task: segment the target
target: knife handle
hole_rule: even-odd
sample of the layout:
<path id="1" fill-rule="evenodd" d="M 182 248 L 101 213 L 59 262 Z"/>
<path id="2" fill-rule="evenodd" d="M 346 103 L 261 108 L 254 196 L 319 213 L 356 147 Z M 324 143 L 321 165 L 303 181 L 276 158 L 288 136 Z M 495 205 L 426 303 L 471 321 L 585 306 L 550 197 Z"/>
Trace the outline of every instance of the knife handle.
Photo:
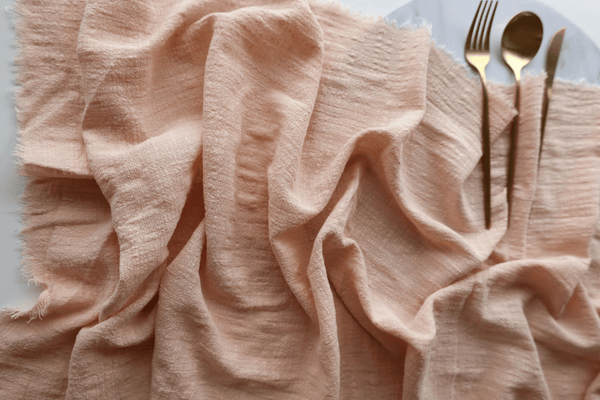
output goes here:
<path id="1" fill-rule="evenodd" d="M 540 164 L 544 138 L 548 107 L 549 107 L 549 103 L 552 90 L 551 88 L 546 87 L 544 94 L 543 106 L 541 126 L 540 145 L 539 149 L 538 162 L 538 168 Z"/>

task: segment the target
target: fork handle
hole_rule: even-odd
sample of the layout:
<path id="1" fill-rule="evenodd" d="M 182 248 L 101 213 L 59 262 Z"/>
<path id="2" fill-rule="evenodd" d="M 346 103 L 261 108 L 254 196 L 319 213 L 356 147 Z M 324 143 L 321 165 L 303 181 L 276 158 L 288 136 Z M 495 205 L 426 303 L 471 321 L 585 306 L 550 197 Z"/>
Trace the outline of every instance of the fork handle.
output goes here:
<path id="1" fill-rule="evenodd" d="M 482 151 L 483 155 L 482 159 L 483 173 L 484 199 L 485 219 L 486 229 L 490 229 L 491 225 L 491 158 L 489 120 L 489 107 L 487 87 L 485 79 L 482 79 L 483 97 L 483 111 L 482 134 Z"/>

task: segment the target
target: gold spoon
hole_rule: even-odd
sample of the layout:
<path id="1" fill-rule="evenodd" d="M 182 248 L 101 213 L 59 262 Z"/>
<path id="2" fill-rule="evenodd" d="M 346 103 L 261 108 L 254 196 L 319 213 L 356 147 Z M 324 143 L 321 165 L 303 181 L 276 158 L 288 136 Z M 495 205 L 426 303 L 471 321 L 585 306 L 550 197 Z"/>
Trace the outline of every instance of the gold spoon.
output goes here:
<path id="1" fill-rule="evenodd" d="M 539 50 L 543 37 L 543 25 L 539 17 L 535 14 L 531 12 L 521 12 L 513 17 L 507 25 L 503 33 L 501 47 L 502 55 L 505 62 L 513 72 L 516 84 L 516 95 L 515 106 L 518 112 L 519 108 L 521 70 L 532 60 Z M 510 207 L 515 169 L 518 129 L 518 113 L 513 120 L 510 141 L 509 166 L 507 180 L 507 198 Z"/>

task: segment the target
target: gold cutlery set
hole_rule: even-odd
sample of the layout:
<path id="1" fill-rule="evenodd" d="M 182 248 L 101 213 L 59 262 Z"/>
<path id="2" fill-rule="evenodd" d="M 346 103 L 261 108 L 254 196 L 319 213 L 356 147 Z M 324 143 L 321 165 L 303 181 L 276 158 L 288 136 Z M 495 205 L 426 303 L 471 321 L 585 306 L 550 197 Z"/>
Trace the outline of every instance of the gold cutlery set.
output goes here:
<path id="1" fill-rule="evenodd" d="M 489 47 L 490 33 L 498 2 L 481 0 L 472 22 L 465 44 L 465 59 L 480 75 L 483 91 L 483 120 L 482 125 L 484 205 L 486 229 L 491 228 L 491 174 L 489 124 L 489 111 L 485 69 L 491 59 Z M 521 71 L 537 54 L 543 39 L 543 24 L 539 17 L 533 13 L 526 11 L 515 15 L 509 22 L 503 32 L 501 46 L 502 57 L 504 61 L 512 71 L 515 79 L 516 87 L 515 108 L 519 110 L 520 85 Z M 547 53 L 546 65 L 547 79 L 546 77 L 541 128 L 540 159 L 545 127 L 547 112 L 552 90 L 552 84 L 565 31 L 565 27 L 554 34 Z M 510 205 L 514 175 L 518 134 L 518 113 L 512 123 L 507 180 L 507 199 Z"/>

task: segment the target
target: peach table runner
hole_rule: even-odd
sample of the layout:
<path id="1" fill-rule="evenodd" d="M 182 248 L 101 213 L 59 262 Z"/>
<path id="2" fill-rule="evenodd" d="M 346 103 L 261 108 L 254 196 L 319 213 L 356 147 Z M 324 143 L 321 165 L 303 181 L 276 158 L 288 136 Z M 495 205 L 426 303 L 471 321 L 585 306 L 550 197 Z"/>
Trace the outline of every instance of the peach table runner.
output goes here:
<path id="1" fill-rule="evenodd" d="M 544 76 L 528 77 L 523 81 L 516 186 L 510 212 L 506 200 L 506 164 L 514 87 L 491 86 L 491 103 L 493 227 L 485 230 L 481 162 L 481 88 L 478 78 L 433 43 L 426 28 L 399 28 L 349 13 L 336 4 L 302 0 L 21 0 L 17 1 L 19 157 L 21 172 L 29 178 L 24 197 L 24 274 L 45 289 L 31 310 L 6 309 L 0 316 L 0 399 L 575 399 L 600 399 L 600 380 L 600 87 L 556 82 L 538 171 L 539 132 Z"/>

